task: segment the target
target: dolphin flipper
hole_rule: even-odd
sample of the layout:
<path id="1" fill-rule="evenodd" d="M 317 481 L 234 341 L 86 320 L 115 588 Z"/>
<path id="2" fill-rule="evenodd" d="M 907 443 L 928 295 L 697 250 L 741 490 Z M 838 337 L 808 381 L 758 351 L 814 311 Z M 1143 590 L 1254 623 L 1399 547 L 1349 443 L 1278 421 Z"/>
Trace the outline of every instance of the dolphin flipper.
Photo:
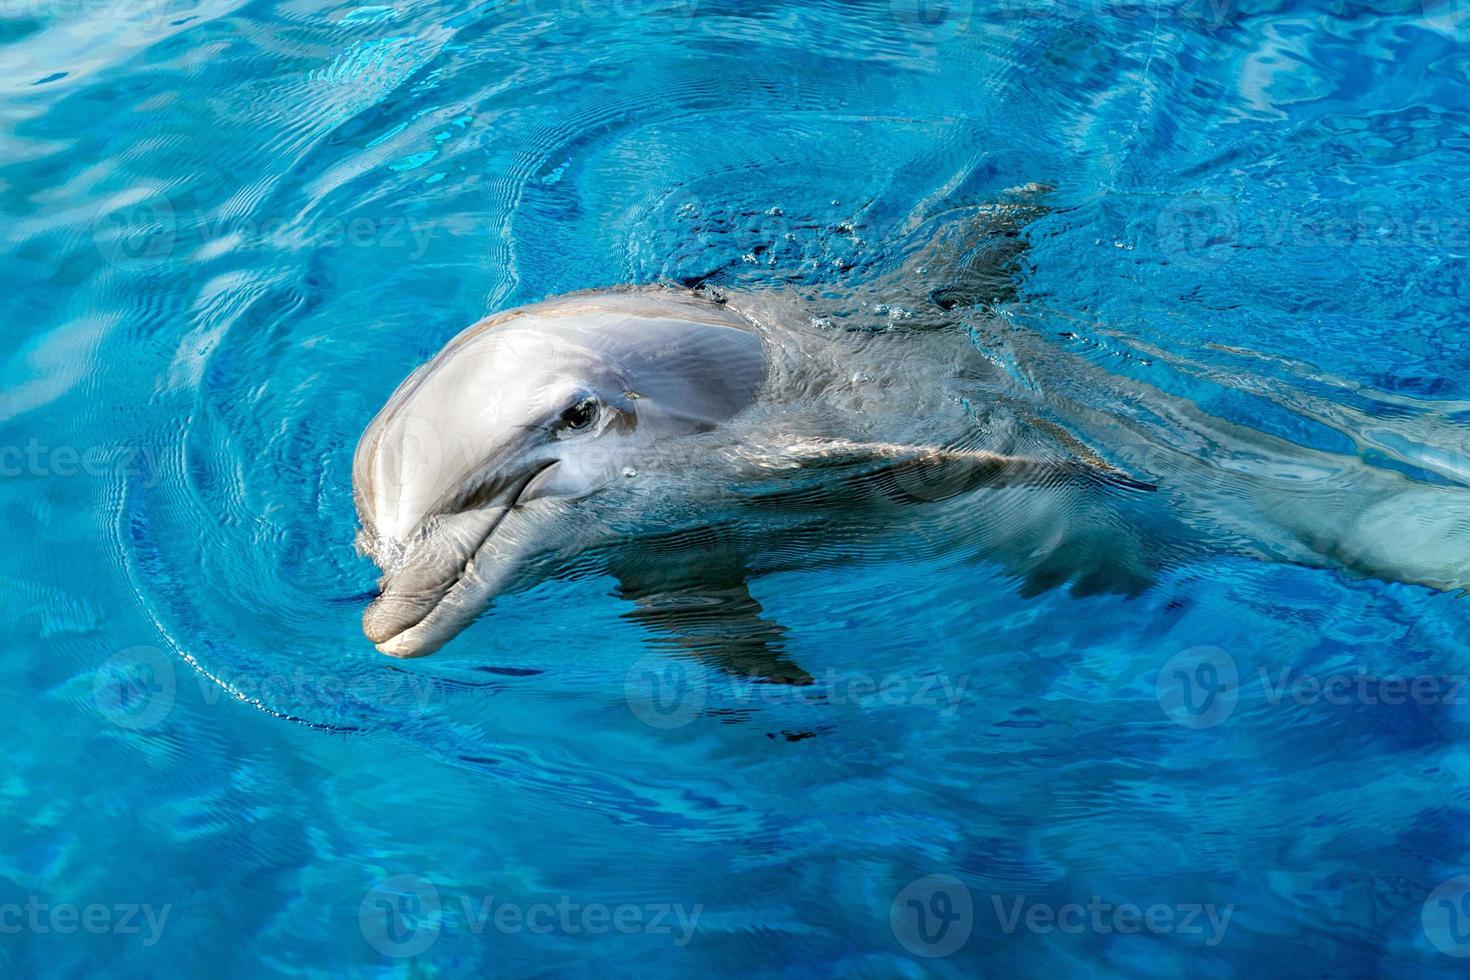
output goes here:
<path id="1" fill-rule="evenodd" d="M 1022 594 L 1029 596 L 1068 584 L 1074 596 L 1114 593 L 1131 596 L 1147 591 L 1162 568 L 1172 565 L 1194 545 L 1191 533 L 1159 506 L 1157 486 L 1134 479 L 1091 454 L 1050 459 L 1008 455 L 983 450 L 836 440 L 805 440 L 773 449 L 752 450 L 747 464 L 787 477 L 784 489 L 764 492 L 759 498 L 764 506 L 785 502 L 792 508 L 811 514 L 815 508 L 838 508 L 846 514 L 843 527 L 859 526 L 876 509 L 936 504 L 958 515 L 976 557 L 999 563 L 1016 578 Z M 962 510 L 957 512 L 941 502 L 954 500 Z"/>
<path id="2" fill-rule="evenodd" d="M 624 616 L 651 631 L 653 642 L 680 656 L 691 656 L 732 676 L 798 686 L 812 683 L 810 675 L 781 651 L 788 629 L 764 616 L 764 609 L 751 594 L 743 574 L 718 575 L 711 581 L 672 583 L 659 578 L 651 579 L 629 567 L 612 569 L 619 582 L 618 595 L 634 604 Z"/>
<path id="3" fill-rule="evenodd" d="M 850 468 L 855 471 L 852 481 L 884 492 L 885 497 L 926 501 L 945 499 L 971 490 L 1022 486 L 1049 487 L 1093 485 L 1148 492 L 1158 489 L 1155 485 L 1134 479 L 1099 459 L 1046 459 L 1002 454 L 986 450 L 834 439 L 798 441 L 783 445 L 741 451 L 745 463 L 770 472 Z"/>

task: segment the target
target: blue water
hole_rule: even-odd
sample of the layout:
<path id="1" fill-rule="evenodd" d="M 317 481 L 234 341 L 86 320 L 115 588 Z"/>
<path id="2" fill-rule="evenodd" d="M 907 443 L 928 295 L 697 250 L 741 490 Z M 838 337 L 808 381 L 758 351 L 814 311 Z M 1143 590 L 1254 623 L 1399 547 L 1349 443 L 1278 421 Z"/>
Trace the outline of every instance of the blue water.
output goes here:
<path id="1" fill-rule="evenodd" d="M 756 686 L 657 655 L 604 580 L 554 583 L 504 601 L 438 656 L 403 665 L 376 654 L 357 624 L 375 569 L 354 553 L 349 461 L 358 434 L 408 370 L 483 313 L 585 286 L 673 279 L 840 281 L 920 215 L 1034 181 L 1052 186 L 1048 213 L 1032 224 L 1018 295 L 999 312 L 1020 329 L 1250 427 L 1393 466 L 1384 440 L 1353 441 L 1333 419 L 1433 415 L 1453 434 L 1470 418 L 1470 7 L 1461 0 L 1364 4 L 1271 2 L 626 0 L 354 4 L 304 0 L 40 0 L 7 6 L 0 21 L 0 289 L 4 654 L 0 659 L 0 972 L 7 976 L 559 976 L 897 976 L 1458 976 L 1470 951 L 1470 790 L 1467 605 L 1456 596 L 1291 566 L 1224 558 L 1172 574 L 1142 598 L 1021 597 L 999 570 L 920 562 L 784 573 L 752 585 L 814 687 Z"/>

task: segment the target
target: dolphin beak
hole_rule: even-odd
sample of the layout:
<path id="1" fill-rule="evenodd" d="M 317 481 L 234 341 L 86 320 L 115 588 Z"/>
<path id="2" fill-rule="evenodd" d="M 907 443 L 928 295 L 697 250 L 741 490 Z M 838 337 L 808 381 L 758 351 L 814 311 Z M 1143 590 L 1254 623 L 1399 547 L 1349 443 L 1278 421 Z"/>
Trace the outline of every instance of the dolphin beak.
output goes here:
<path id="1" fill-rule="evenodd" d="M 413 659 L 430 655 L 442 647 L 449 637 L 427 639 L 419 637 L 417 627 L 413 627 L 374 645 L 380 653 L 399 659 Z"/>
<path id="2" fill-rule="evenodd" d="M 383 571 L 379 596 L 363 611 L 362 631 L 381 653 L 398 658 L 420 658 L 438 650 L 471 622 L 505 586 L 518 564 L 508 549 L 501 549 L 495 535 L 523 502 L 527 490 L 545 469 L 545 464 L 514 480 L 503 482 L 492 503 L 458 514 L 440 516 L 428 522 L 401 556 Z"/>
<path id="3" fill-rule="evenodd" d="M 437 650 L 457 632 L 445 622 L 456 609 L 477 597 L 474 580 L 467 578 L 472 574 L 477 550 L 466 548 L 460 535 L 453 535 L 457 541 L 440 541 L 443 553 L 435 556 L 433 539 L 420 542 L 413 554 L 383 576 L 380 582 L 380 594 L 363 612 L 362 625 L 364 634 L 383 654 L 403 658 L 425 656 Z M 476 606 L 476 612 L 489 602 L 488 597 Z M 497 526 L 507 507 L 493 521 Z"/>
<path id="4" fill-rule="evenodd" d="M 364 611 L 362 625 L 364 634 L 382 653 L 399 658 L 412 658 L 425 656 L 438 650 L 453 634 L 448 632 L 439 637 L 432 631 L 423 628 L 453 589 L 454 583 L 440 587 L 420 590 L 406 587 L 393 577 L 385 577 L 381 595 Z"/>

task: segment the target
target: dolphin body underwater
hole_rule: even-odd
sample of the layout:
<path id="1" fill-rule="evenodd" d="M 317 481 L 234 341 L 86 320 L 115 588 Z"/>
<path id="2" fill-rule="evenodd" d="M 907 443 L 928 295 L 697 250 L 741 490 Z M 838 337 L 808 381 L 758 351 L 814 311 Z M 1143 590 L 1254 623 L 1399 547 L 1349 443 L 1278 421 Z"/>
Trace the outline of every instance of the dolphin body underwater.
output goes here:
<path id="1" fill-rule="evenodd" d="M 1032 191 L 1002 203 L 960 209 L 918 229 L 891 268 L 839 300 L 823 287 L 729 290 L 667 286 L 621 287 L 570 294 L 493 315 L 465 330 L 405 380 L 363 433 L 352 464 L 360 550 L 382 569 L 378 594 L 363 615 L 363 631 L 381 652 L 400 658 L 432 654 L 471 623 L 498 596 L 555 577 L 611 574 L 635 619 L 661 644 L 734 673 L 796 684 L 807 676 L 780 652 L 785 628 L 765 618 L 747 584 L 756 575 L 835 562 L 956 555 L 999 564 L 1027 596 L 1067 584 L 1074 594 L 1141 593 L 1168 569 L 1220 555 L 1249 556 L 1454 591 L 1470 587 L 1470 491 L 1455 483 L 1466 475 L 1422 450 L 1397 469 L 1370 464 L 1363 454 L 1319 451 L 1211 416 L 1193 403 L 1099 365 L 991 312 L 1012 291 L 1026 223 L 1044 211 Z M 1364 416 L 1360 425 L 1398 433 L 1385 446 L 1418 445 L 1422 430 Z M 1400 471 L 1415 465 L 1440 478 L 1429 483 Z"/>

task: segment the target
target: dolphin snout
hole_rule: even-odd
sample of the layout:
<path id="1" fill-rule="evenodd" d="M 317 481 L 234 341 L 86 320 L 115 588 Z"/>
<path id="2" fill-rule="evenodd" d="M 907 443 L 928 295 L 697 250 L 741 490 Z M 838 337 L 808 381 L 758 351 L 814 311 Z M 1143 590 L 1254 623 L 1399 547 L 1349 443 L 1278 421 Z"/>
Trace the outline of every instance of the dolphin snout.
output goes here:
<path id="1" fill-rule="evenodd" d="M 442 614 L 445 603 L 465 576 L 475 552 L 470 540 L 461 535 L 442 534 L 415 544 L 379 579 L 379 593 L 363 612 L 362 627 L 365 636 L 383 652 L 396 657 L 418 657 L 434 652 L 444 641 L 428 642 L 441 631 L 428 629 Z"/>
<path id="2" fill-rule="evenodd" d="M 480 579 L 461 578 L 431 592 L 395 592 L 390 588 L 365 610 L 362 623 L 364 633 L 381 653 L 398 658 L 418 658 L 434 653 L 443 646 L 489 604 L 489 594 Z"/>
<path id="3" fill-rule="evenodd" d="M 391 656 L 408 658 L 422 656 L 432 653 L 438 647 L 420 643 L 403 642 L 406 633 L 413 631 L 432 611 L 438 603 L 438 598 L 408 596 L 385 593 L 369 605 L 363 614 L 362 625 L 364 634 L 382 652 Z"/>
<path id="4" fill-rule="evenodd" d="M 482 550 L 510 508 L 503 507 L 497 512 L 479 512 L 473 517 L 466 516 L 467 526 L 443 527 L 410 547 L 406 555 L 388 569 L 380 580 L 380 594 L 363 612 L 362 627 L 365 636 L 384 654 L 400 658 L 422 657 L 437 651 L 486 607 L 515 564 L 502 560 L 487 560 Z"/>

